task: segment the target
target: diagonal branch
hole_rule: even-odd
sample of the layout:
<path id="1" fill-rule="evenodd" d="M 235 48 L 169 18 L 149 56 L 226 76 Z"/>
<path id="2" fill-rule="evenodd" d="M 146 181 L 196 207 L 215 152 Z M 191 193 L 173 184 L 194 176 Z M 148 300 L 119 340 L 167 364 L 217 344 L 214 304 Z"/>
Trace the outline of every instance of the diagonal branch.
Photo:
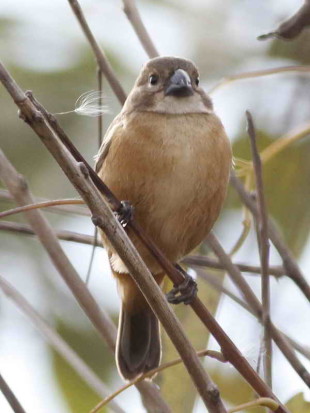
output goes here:
<path id="1" fill-rule="evenodd" d="M 61 199 L 63 200 L 58 200 L 46 201 L 35 203 L 23 206 L 0 212 L 0 219 L 12 215 L 36 209 L 47 208 L 52 206 L 67 205 L 76 205 L 83 204 L 85 203 L 81 200 L 73 199 Z"/>
<path id="2" fill-rule="evenodd" d="M 126 94 L 124 90 L 115 75 L 113 69 L 103 51 L 98 44 L 92 32 L 91 31 L 80 6 L 77 0 L 68 0 L 71 7 L 92 49 L 96 58 L 98 65 L 108 81 L 111 87 L 118 99 L 121 104 L 125 103 L 126 98 Z"/>
<path id="3" fill-rule="evenodd" d="M 262 318 L 263 309 L 259 301 L 245 280 L 237 267 L 232 262 L 230 257 L 226 253 L 213 233 L 211 232 L 206 241 L 225 268 L 234 283 L 240 291 L 248 305 L 253 309 L 258 319 Z M 286 358 L 305 383 L 310 387 L 310 375 L 309 373 L 297 357 L 289 342 L 281 332 L 270 321 L 270 328 L 273 339 Z M 223 352 L 225 356 L 227 355 Z"/>
<path id="4" fill-rule="evenodd" d="M 264 347 L 265 351 L 263 354 L 264 370 L 266 381 L 271 388 L 272 384 L 272 342 L 270 332 L 270 295 L 269 272 L 269 248 L 268 225 L 268 220 L 267 211 L 264 193 L 264 189 L 262 173 L 262 164 L 256 142 L 256 134 L 253 120 L 251 114 L 247 110 L 246 114 L 247 120 L 247 131 L 250 139 L 255 177 L 256 182 L 257 202 L 258 215 L 256 221 L 257 234 L 259 247 L 261 266 L 261 274 L 262 278 L 261 282 L 262 296 L 262 321 L 264 328 Z"/>
<path id="5" fill-rule="evenodd" d="M 48 211 L 50 212 L 61 213 L 68 213 L 80 215 L 85 216 L 90 216 L 90 213 L 88 209 L 84 207 L 77 207 L 73 205 L 58 205 L 56 206 L 52 206 L 48 207 Z M 0 199 L 6 200 L 9 201 L 14 201 L 14 199 L 8 190 L 4 189 L 0 189 Z M 48 202 L 48 199 L 41 197 L 39 197 L 35 196 L 35 202 Z"/>
<path id="6" fill-rule="evenodd" d="M 123 9 L 128 19 L 132 25 L 134 30 L 142 45 L 149 58 L 153 58 L 159 56 L 159 54 L 151 38 L 148 33 L 146 28 L 142 20 L 138 9 L 136 6 L 135 0 L 123 0 Z"/>
<path id="7" fill-rule="evenodd" d="M 71 348 L 55 330 L 49 326 L 45 320 L 40 315 L 14 287 L 0 275 L 0 288 L 33 323 L 37 329 L 41 332 L 47 341 L 71 366 L 77 373 L 99 396 L 106 397 L 111 391 L 78 355 Z M 116 402 L 110 407 L 117 413 L 125 413 Z"/>
<path id="8" fill-rule="evenodd" d="M 0 373 L 0 389 L 6 399 L 14 412 L 15 413 L 26 413 L 22 406 L 9 386 L 6 382 L 2 375 Z"/>

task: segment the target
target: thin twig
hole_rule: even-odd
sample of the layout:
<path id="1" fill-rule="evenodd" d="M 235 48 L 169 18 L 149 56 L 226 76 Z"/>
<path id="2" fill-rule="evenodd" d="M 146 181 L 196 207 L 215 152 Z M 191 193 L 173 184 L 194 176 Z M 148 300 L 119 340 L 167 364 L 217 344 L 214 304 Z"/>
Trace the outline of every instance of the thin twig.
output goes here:
<path id="1" fill-rule="evenodd" d="M 262 307 L 259 301 L 243 277 L 239 270 L 232 262 L 230 258 L 226 253 L 213 233 L 211 232 L 207 238 L 207 242 L 215 254 L 222 263 L 232 280 L 242 294 L 245 300 L 248 304 L 255 312 L 257 314 L 257 318 L 262 319 Z M 310 387 L 310 374 L 297 357 L 289 342 L 281 332 L 270 321 L 270 329 L 273 339 L 286 358 L 305 383 Z M 222 347 L 223 354 L 226 355 Z"/>
<path id="2" fill-rule="evenodd" d="M 75 214 L 83 216 L 90 216 L 90 213 L 88 209 L 84 207 L 77 207 L 73 205 L 58 205 L 56 206 L 51 206 L 46 209 L 50 212 L 59 213 Z M 8 190 L 4 189 L 0 189 L 0 199 L 6 200 L 9 201 L 14 201 L 14 199 Z M 42 202 L 48 202 L 48 199 L 41 197 L 34 196 L 34 200 L 35 198 L 35 203 Z"/>
<path id="3" fill-rule="evenodd" d="M 229 76 L 224 78 L 209 90 L 207 94 L 212 94 L 219 89 L 233 82 L 240 80 L 255 78 L 267 76 L 282 73 L 298 72 L 302 73 L 306 73 L 310 72 L 310 66 L 304 65 L 296 65 L 294 66 L 290 66 L 266 69 L 256 71 L 246 72 L 234 75 Z"/>
<path id="4" fill-rule="evenodd" d="M 269 398 L 259 398 L 255 400 L 247 403 L 245 403 L 235 407 L 228 410 L 228 413 L 234 413 L 242 411 L 246 409 L 249 409 L 261 406 L 267 407 L 269 409 L 275 412 L 278 408 L 278 404 L 273 400 Z"/>
<path id="5" fill-rule="evenodd" d="M 270 387 L 272 387 L 272 341 L 270 333 L 270 292 L 269 269 L 269 248 L 268 225 L 268 219 L 267 210 L 264 193 L 264 187 L 262 173 L 262 165 L 256 142 L 256 134 L 253 120 L 249 111 L 246 112 L 247 124 L 247 131 L 250 139 L 254 169 L 256 184 L 257 202 L 258 216 L 256 221 L 257 233 L 261 264 L 261 273 L 262 279 L 261 283 L 262 297 L 262 320 L 264 328 L 264 350 L 263 354 L 264 372 L 266 380 Z"/>
<path id="6" fill-rule="evenodd" d="M 8 216 L 18 214 L 24 212 L 30 211 L 30 210 L 46 208 L 53 206 L 64 205 L 75 205 L 84 204 L 84 201 L 75 199 L 62 199 L 60 200 L 54 200 L 41 202 L 14 208 L 6 211 L 0 212 L 0 219 Z"/>
<path id="7" fill-rule="evenodd" d="M 195 266 L 212 268 L 215 269 L 223 269 L 223 265 L 217 260 L 207 256 L 197 256 L 191 255 L 186 257 L 181 261 L 188 266 L 196 265 Z M 254 274 L 261 274 L 261 267 L 242 263 L 236 263 L 235 261 L 234 265 L 236 265 L 242 272 L 246 272 Z M 283 277 L 286 273 L 282 266 L 269 266 L 269 274 L 277 278 Z"/>
<path id="8" fill-rule="evenodd" d="M 110 390 L 79 356 L 65 341 L 39 314 L 19 292 L 7 281 L 0 275 L 0 287 L 3 291 L 31 321 L 44 337 L 50 345 L 54 348 L 56 352 L 60 354 L 85 382 L 91 388 L 101 397 L 105 397 L 112 392 Z M 116 403 L 110 406 L 115 412 L 124 413 L 124 410 Z"/>
<path id="9" fill-rule="evenodd" d="M 90 29 L 80 6 L 77 0 L 68 0 L 71 7 L 92 49 L 96 58 L 98 65 L 108 81 L 111 87 L 121 104 L 123 105 L 126 99 L 126 94 L 124 90 L 115 75 L 113 69 L 103 51 L 98 44 L 93 34 Z"/>
<path id="10" fill-rule="evenodd" d="M 15 413 L 26 413 L 26 412 L 9 386 L 6 382 L 1 374 L 0 375 L 0 389 L 6 399 L 14 412 Z"/>
<path id="11" fill-rule="evenodd" d="M 73 164 L 72 160 L 69 161 L 62 158 L 61 154 L 68 155 L 67 151 L 63 152 L 58 140 L 55 139 L 55 134 L 60 138 L 56 127 L 45 123 L 46 118 L 43 111 L 38 109 L 38 106 L 34 107 L 24 94 L 4 67 L 0 64 L 0 79 L 5 87 L 21 110 L 24 118 L 42 140 L 59 163 L 64 171 L 68 173 L 67 168 L 72 168 Z M 257 374 L 226 334 L 202 302 L 196 297 L 190 305 L 204 324 L 219 343 L 225 356 L 252 386 L 261 397 L 269 397 L 277 399 L 270 389 Z M 183 275 L 168 261 L 149 238 L 145 236 L 142 230 L 134 220 L 129 225 L 142 239 L 176 285 L 182 283 L 184 279 Z M 201 390 L 207 398 L 212 393 L 212 400 L 218 403 L 218 399 L 215 395 L 213 386 L 209 387 L 204 386 Z M 135 266 L 130 266 L 127 262 L 125 253 L 119 248 L 117 251 L 125 263 L 134 279 L 135 277 Z M 92 191 L 89 193 L 80 194 L 86 200 L 86 195 L 91 197 L 88 201 L 90 205 L 96 192 Z M 142 290 L 148 280 L 141 277 L 138 282 Z M 97 211 L 103 214 L 103 204 L 101 196 Z M 147 297 L 151 307 L 155 306 L 158 301 L 154 303 L 151 301 L 156 297 L 153 293 L 152 297 Z M 89 172 L 92 179 L 93 177 L 88 167 L 82 166 L 83 174 Z M 286 407 L 280 403 L 278 413 L 287 411 Z M 75 180 L 80 178 L 75 166 L 74 173 Z M 114 225 L 111 229 L 112 235 L 116 235 Z M 131 245 L 127 238 L 125 245 Z M 99 178 L 100 185 L 104 184 Z M 192 362 L 190 368 L 195 366 Z M 121 246 L 123 249 L 124 245 L 122 242 Z M 69 177 L 73 182 L 73 177 Z M 116 200 L 114 196 L 115 204 Z"/>
<path id="12" fill-rule="evenodd" d="M 159 54 L 151 38 L 148 33 L 146 28 L 142 20 L 139 12 L 136 6 L 135 0 L 123 0 L 123 9 L 128 19 L 132 25 L 145 51 L 150 58 L 153 58 L 159 56 Z"/>
<path id="13" fill-rule="evenodd" d="M 282 259 L 284 267 L 286 271 L 286 275 L 292 279 L 299 288 L 306 298 L 310 301 L 310 286 L 305 278 L 302 273 L 298 265 L 291 252 L 285 243 L 279 232 L 272 221 L 269 218 L 268 223 L 268 227 L 269 237 L 275 247 L 279 253 Z M 237 192 L 242 201 L 257 219 L 258 215 L 258 211 L 256 203 L 253 199 L 251 195 L 244 187 L 242 183 L 236 176 L 232 171 L 231 178 L 231 183 Z"/>
<path id="14" fill-rule="evenodd" d="M 73 242 L 89 245 L 93 245 L 94 239 L 93 235 L 81 234 L 66 230 L 54 230 L 55 234 L 59 240 L 63 240 Z M 0 220 L 0 230 L 6 231 L 14 233 L 19 233 L 29 235 L 36 235 L 30 225 L 15 222 L 5 221 Z M 102 245 L 99 241 L 95 241 L 97 246 L 102 247 Z"/>
<path id="15" fill-rule="evenodd" d="M 98 412 L 101 408 L 105 406 L 109 403 L 120 394 L 129 388 L 138 383 L 161 372 L 166 369 L 177 365 L 182 363 L 182 359 L 179 358 L 163 364 L 158 367 L 153 369 L 146 373 L 139 376 L 135 379 L 124 385 L 100 402 L 92 409 L 90 413 L 94 413 Z M 211 350 L 202 350 L 197 352 L 197 357 L 203 357 L 208 356 L 221 362 L 226 363 L 227 361 L 220 352 L 215 351 Z"/>

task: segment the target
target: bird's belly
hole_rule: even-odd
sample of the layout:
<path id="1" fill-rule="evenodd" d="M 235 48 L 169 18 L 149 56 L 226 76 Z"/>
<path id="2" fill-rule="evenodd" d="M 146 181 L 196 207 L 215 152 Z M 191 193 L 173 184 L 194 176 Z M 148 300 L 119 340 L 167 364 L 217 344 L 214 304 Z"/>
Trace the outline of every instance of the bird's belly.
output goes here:
<path id="1" fill-rule="evenodd" d="M 161 134 L 157 130 L 157 137 L 148 142 L 140 142 L 132 139 L 125 142 L 121 142 L 113 148 L 100 175 L 119 199 L 130 201 L 134 207 L 134 217 L 158 246 L 171 261 L 176 261 L 189 252 L 199 244 L 209 232 L 220 211 L 225 195 L 230 165 L 230 155 L 222 159 L 221 143 L 216 143 L 212 137 L 206 136 L 207 128 L 202 129 L 201 135 L 197 134 L 193 138 L 193 123 L 187 122 L 182 125 L 176 124 L 175 129 L 175 135 L 178 139 L 161 139 Z M 147 250 L 129 228 L 128 233 L 148 266 L 153 273 L 159 272 L 160 268 Z M 118 272 L 128 272 L 117 255 L 113 251 L 111 262 L 113 269 Z M 223 134 L 222 140 L 227 144 L 227 137 Z M 112 251 L 108 243 L 104 241 L 105 245 Z M 222 162 L 225 166 L 217 167 Z"/>

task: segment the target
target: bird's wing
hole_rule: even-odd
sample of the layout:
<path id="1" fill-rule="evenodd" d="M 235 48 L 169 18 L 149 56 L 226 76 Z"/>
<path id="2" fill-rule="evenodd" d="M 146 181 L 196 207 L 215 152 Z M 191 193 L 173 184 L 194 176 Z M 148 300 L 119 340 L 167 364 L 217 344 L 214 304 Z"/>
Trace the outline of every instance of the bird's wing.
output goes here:
<path id="1" fill-rule="evenodd" d="M 122 114 L 118 114 L 112 122 L 107 130 L 102 142 L 102 143 L 97 155 L 95 157 L 95 169 L 97 173 L 99 172 L 101 168 L 108 153 L 114 135 L 117 129 L 122 126 Z"/>

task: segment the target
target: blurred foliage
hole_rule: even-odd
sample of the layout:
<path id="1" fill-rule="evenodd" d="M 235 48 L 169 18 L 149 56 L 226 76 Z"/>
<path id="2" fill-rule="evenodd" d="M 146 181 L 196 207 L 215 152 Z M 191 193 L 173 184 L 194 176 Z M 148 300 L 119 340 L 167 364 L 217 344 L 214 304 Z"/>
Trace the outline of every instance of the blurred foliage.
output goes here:
<path id="1" fill-rule="evenodd" d="M 309 236 L 310 216 L 310 210 L 309 206 L 310 202 L 310 165 L 309 161 L 310 141 L 308 136 L 301 141 L 285 149 L 264 165 L 263 174 L 266 198 L 270 215 L 278 224 L 289 246 L 296 255 L 300 254 Z M 234 156 L 245 159 L 251 160 L 249 138 L 243 134 L 233 144 Z M 257 131 L 257 142 L 260 151 L 267 147 L 275 139 L 262 131 Z M 231 188 L 229 194 L 231 205 L 235 206 L 240 205 L 237 196 Z"/>
<path id="2" fill-rule="evenodd" d="M 95 331 L 75 328 L 59 320 L 57 330 L 66 341 L 79 355 L 97 374 L 105 383 L 109 383 L 115 370 L 114 359 L 110 352 Z M 66 401 L 72 413 L 83 413 L 87 412 L 97 404 L 102 398 L 97 395 L 81 378 L 62 357 L 52 350 L 53 358 L 53 364 L 58 383 Z M 102 412 L 106 411 L 103 408 Z"/>
<path id="3" fill-rule="evenodd" d="M 310 402 L 305 401 L 303 393 L 298 393 L 289 400 L 286 404 L 291 413 L 310 413 Z"/>

